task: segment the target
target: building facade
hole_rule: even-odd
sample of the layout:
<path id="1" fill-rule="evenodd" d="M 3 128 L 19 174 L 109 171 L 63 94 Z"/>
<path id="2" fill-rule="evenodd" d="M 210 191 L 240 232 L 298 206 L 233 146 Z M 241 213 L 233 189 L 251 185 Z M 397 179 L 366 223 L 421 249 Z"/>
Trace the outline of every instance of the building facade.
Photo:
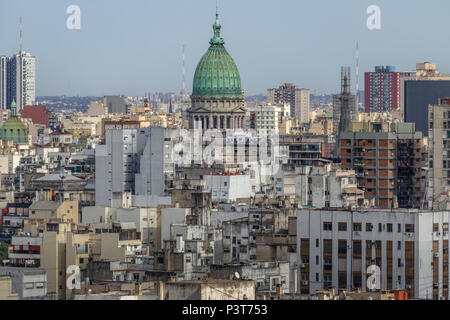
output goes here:
<path id="1" fill-rule="evenodd" d="M 418 208 L 422 207 L 425 187 L 422 171 L 424 164 L 422 145 L 422 133 L 415 131 L 413 123 L 397 123 L 382 131 L 382 126 L 374 125 L 371 129 L 359 131 L 341 133 L 341 138 L 339 146 L 339 153 L 343 168 L 356 170 L 359 189 L 365 190 L 365 197 L 375 201 L 374 205 L 380 208 Z"/>
<path id="2" fill-rule="evenodd" d="M 110 129 L 106 130 L 106 144 L 97 146 L 96 151 L 96 177 L 95 181 L 96 201 L 96 206 L 117 207 L 129 207 L 132 201 L 132 196 L 162 196 L 164 192 L 164 154 L 163 150 L 164 140 L 164 129 L 160 127 L 144 128 L 134 128 L 126 129 L 122 127 L 122 129 Z"/>
<path id="3" fill-rule="evenodd" d="M 285 83 L 277 89 L 275 88 L 267 90 L 269 103 L 274 105 L 281 104 L 289 104 L 291 109 L 290 110 L 291 116 L 297 118 L 300 123 L 309 123 L 310 117 L 310 90 L 297 87 L 291 83 Z"/>
<path id="4" fill-rule="evenodd" d="M 428 134 L 429 140 L 428 179 L 429 194 L 427 195 L 432 207 L 437 209 L 439 205 L 440 196 L 444 195 L 448 196 L 450 189 L 450 160 L 448 157 L 450 146 L 450 98 L 441 98 L 438 105 L 429 105 L 428 110 Z"/>
<path id="5" fill-rule="evenodd" d="M 371 291 L 366 282 L 372 274 L 371 268 L 378 270 L 379 279 L 373 289 L 382 290 L 402 289 L 407 291 L 409 297 L 419 299 L 450 299 L 448 288 L 449 281 L 448 264 L 448 236 L 449 212 L 434 212 L 414 210 L 371 210 L 365 211 L 297 210 L 297 243 L 298 279 L 301 292 L 309 294 L 332 287 L 347 290 L 358 288 L 363 292 Z"/>
<path id="6" fill-rule="evenodd" d="M 400 82 L 401 72 L 395 72 L 395 67 L 389 66 L 375 66 L 375 72 L 365 72 L 365 113 L 378 112 L 383 112 L 395 110 L 400 108 Z"/>
<path id="7" fill-rule="evenodd" d="M 24 51 L 21 51 L 10 58 L 2 59 L 2 66 L 6 59 L 7 87 L 6 94 L 6 106 L 10 106 L 14 100 L 17 104 L 17 108 L 19 112 L 25 105 L 33 105 L 35 102 L 35 86 L 36 58 L 30 54 Z M 0 74 L 2 74 L 1 70 Z"/>

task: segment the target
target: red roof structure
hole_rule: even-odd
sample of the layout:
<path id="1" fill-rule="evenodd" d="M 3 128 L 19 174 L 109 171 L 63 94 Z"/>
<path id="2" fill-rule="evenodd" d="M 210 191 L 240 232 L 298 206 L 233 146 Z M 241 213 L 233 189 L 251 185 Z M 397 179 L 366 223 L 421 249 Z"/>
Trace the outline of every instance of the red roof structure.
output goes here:
<path id="1" fill-rule="evenodd" d="M 44 106 L 24 106 L 24 108 L 23 109 L 19 111 L 22 118 L 28 118 L 32 120 L 33 124 L 38 124 L 45 125 L 48 129 L 49 125 L 49 113 L 46 107 Z"/>

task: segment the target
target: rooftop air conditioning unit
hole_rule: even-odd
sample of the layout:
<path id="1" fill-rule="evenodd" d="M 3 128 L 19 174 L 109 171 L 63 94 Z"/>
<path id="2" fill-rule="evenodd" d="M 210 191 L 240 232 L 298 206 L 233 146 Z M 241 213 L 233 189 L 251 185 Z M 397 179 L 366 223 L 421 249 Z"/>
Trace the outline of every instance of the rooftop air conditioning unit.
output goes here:
<path id="1" fill-rule="evenodd" d="M 439 258 L 439 253 L 434 253 L 433 257 L 434 255 L 434 258 Z"/>

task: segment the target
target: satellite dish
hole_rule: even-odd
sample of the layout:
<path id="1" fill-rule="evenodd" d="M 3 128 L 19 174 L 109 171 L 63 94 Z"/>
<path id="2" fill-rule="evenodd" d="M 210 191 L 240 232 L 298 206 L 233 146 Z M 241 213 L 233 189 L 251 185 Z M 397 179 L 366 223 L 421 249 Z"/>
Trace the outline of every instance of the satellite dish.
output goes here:
<path id="1" fill-rule="evenodd" d="M 240 274 L 238 272 L 234 272 L 236 273 L 234 274 L 236 279 L 240 279 Z"/>

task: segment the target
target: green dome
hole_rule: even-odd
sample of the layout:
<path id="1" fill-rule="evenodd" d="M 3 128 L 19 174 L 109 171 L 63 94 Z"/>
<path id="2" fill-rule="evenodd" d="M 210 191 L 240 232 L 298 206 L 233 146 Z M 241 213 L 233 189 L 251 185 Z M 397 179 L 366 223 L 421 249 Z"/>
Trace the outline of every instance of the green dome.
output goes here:
<path id="1" fill-rule="evenodd" d="M 14 144 L 28 144 L 28 134 L 29 132 L 27 127 L 16 114 L 16 104 L 14 100 L 11 105 L 11 116 L 3 125 L 0 132 L 0 136 L 1 140 L 8 141 L 13 141 Z"/>
<path id="2" fill-rule="evenodd" d="M 193 98 L 230 99 L 242 99 L 242 93 L 240 75 L 237 67 L 233 59 L 226 50 L 224 46 L 224 41 L 220 36 L 220 31 L 221 27 L 219 21 L 218 14 L 216 14 L 216 22 L 213 27 L 214 32 L 214 36 L 211 40 L 209 49 L 201 59 L 196 69 L 193 84 Z"/>
<path id="3" fill-rule="evenodd" d="M 26 126 L 18 117 L 13 116 L 7 120 L 3 125 L 1 129 L 0 135 L 2 140 L 8 141 L 12 141 L 16 144 L 28 144 L 28 129 Z"/>

